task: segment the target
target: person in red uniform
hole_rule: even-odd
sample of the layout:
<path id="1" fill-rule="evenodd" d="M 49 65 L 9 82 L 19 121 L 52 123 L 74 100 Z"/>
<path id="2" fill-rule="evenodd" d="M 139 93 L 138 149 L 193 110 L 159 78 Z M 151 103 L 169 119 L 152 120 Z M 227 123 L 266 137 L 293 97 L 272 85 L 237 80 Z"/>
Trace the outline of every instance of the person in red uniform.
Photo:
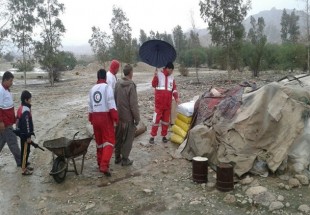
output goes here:
<path id="1" fill-rule="evenodd" d="M 162 142 L 167 143 L 169 139 L 166 138 L 170 121 L 171 107 L 172 99 L 173 97 L 178 105 L 179 101 L 179 98 L 177 90 L 175 81 L 173 75 L 174 66 L 172 62 L 168 62 L 164 69 L 160 71 L 155 70 L 155 73 L 152 81 L 152 85 L 155 89 L 155 112 L 153 117 L 153 121 L 152 128 L 150 133 L 151 137 L 149 141 L 150 144 L 154 144 L 155 142 L 154 138 L 156 137 L 159 126 L 161 122 L 161 130 Z"/>
<path id="2" fill-rule="evenodd" d="M 106 83 L 106 72 L 104 69 L 100 69 L 97 73 L 97 84 L 92 87 L 89 93 L 89 120 L 93 127 L 96 142 L 97 150 L 97 161 L 100 171 L 104 173 L 107 176 L 111 176 L 109 168 L 109 164 L 113 153 L 115 141 L 115 133 L 114 124 L 118 123 L 118 114 L 115 103 L 113 90 L 111 86 Z"/>
<path id="3" fill-rule="evenodd" d="M 119 61 L 115 60 L 112 60 L 110 65 L 109 72 L 108 70 L 106 77 L 107 75 L 106 80 L 107 84 L 111 86 L 114 92 L 115 92 L 115 87 L 117 80 L 116 74 L 118 73 L 120 66 L 120 65 Z"/>

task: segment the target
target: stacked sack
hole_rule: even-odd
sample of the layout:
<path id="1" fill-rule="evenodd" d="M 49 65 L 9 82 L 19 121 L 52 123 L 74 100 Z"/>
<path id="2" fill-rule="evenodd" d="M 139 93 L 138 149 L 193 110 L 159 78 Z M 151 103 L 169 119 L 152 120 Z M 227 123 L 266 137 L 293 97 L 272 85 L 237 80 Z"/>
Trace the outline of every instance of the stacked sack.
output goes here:
<path id="1" fill-rule="evenodd" d="M 172 127 L 172 132 L 173 132 L 171 136 L 170 141 L 178 144 L 182 144 L 185 139 L 190 128 L 190 125 L 191 123 L 194 110 L 195 101 L 190 101 L 190 102 L 179 104 L 177 110 L 177 117 L 176 117 L 174 125 Z"/>

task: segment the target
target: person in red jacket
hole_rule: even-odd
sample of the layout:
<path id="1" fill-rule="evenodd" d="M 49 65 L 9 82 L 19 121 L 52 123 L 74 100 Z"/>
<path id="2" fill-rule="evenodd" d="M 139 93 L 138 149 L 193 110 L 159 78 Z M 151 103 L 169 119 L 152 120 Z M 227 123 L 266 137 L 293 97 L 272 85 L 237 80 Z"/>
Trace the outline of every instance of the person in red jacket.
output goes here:
<path id="1" fill-rule="evenodd" d="M 155 112 L 153 117 L 153 121 L 152 128 L 150 133 L 151 137 L 149 141 L 150 145 L 155 143 L 154 139 L 157 134 L 158 128 L 161 122 L 161 131 L 162 141 L 167 144 L 168 140 L 166 137 L 168 131 L 168 127 L 170 123 L 170 119 L 171 109 L 172 98 L 174 98 L 177 104 L 179 103 L 179 99 L 175 81 L 173 75 L 174 66 L 172 62 L 168 62 L 162 71 L 158 71 L 156 70 L 152 81 L 152 85 L 155 89 Z"/>
<path id="2" fill-rule="evenodd" d="M 12 95 L 9 88 L 12 86 L 13 82 L 14 76 L 11 72 L 7 71 L 3 74 L 2 80 L 2 84 L 0 86 L 0 152 L 1 152 L 6 142 L 11 152 L 14 156 L 17 166 L 21 166 L 21 153 L 20 149 L 18 145 L 17 137 L 13 131 L 13 125 L 16 121 L 15 116 L 14 104 L 13 100 Z"/>
<path id="3" fill-rule="evenodd" d="M 119 61 L 115 60 L 112 60 L 110 65 L 109 72 L 108 70 L 106 77 L 107 75 L 106 80 L 107 84 L 111 86 L 113 90 L 114 93 L 115 91 L 115 85 L 117 81 L 117 79 L 116 74 L 118 73 L 120 66 L 120 65 Z"/>
<path id="4" fill-rule="evenodd" d="M 115 135 L 114 124 L 118 124 L 118 114 L 115 103 L 113 90 L 111 86 L 106 83 L 106 72 L 104 69 L 100 69 L 97 73 L 97 84 L 92 87 L 89 93 L 89 120 L 93 127 L 97 148 L 97 161 L 100 171 L 104 173 L 107 176 L 111 176 L 109 168 L 109 164 L 113 153 L 115 141 Z"/>

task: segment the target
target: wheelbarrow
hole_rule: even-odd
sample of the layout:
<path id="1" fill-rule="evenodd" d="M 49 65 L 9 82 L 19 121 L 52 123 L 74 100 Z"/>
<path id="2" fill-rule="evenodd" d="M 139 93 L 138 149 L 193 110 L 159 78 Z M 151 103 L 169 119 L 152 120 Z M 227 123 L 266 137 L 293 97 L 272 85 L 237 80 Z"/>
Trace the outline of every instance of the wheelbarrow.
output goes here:
<path id="1" fill-rule="evenodd" d="M 73 140 L 63 137 L 46 141 L 42 145 L 53 153 L 53 166 L 51 172 L 49 173 L 54 179 L 58 183 L 64 182 L 67 172 L 73 172 L 77 175 L 79 174 L 77 170 L 76 165 L 74 158 L 78 157 L 83 155 L 81 169 L 80 173 L 81 175 L 83 170 L 84 164 L 84 159 L 87 152 L 88 147 L 92 139 L 92 138 L 79 139 L 75 139 L 75 136 L 80 132 L 74 133 Z M 68 168 L 68 164 L 70 160 L 72 161 L 74 168 L 73 170 Z M 55 155 L 57 156 L 55 160 Z"/>

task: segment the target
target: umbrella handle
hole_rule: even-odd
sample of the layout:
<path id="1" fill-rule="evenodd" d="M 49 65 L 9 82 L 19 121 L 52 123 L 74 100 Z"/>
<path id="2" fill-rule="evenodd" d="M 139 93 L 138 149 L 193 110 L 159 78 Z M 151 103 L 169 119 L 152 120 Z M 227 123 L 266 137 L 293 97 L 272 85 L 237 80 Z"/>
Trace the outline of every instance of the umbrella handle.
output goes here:
<path id="1" fill-rule="evenodd" d="M 157 66 L 154 72 L 155 77 L 158 73 L 158 69 Z"/>

